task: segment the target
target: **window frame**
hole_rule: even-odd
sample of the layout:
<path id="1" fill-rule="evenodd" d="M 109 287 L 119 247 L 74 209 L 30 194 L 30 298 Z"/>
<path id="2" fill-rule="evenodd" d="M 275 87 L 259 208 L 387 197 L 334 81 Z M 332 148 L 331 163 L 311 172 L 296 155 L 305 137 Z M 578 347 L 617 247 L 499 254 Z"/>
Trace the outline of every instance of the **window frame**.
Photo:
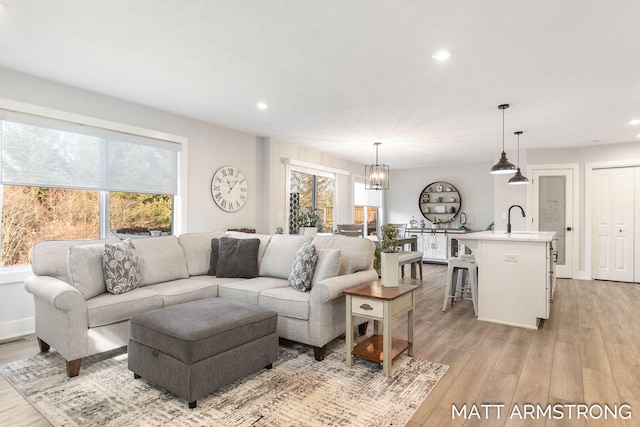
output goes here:
<path id="1" fill-rule="evenodd" d="M 290 180 L 291 178 L 291 171 L 295 171 L 334 179 L 334 194 L 333 225 L 337 224 L 337 217 L 339 209 L 338 202 L 340 200 L 339 195 L 338 175 L 350 175 L 350 172 L 335 168 L 308 163 L 291 159 L 286 158 L 282 159 L 285 165 L 285 202 L 285 232 L 289 235 L 289 220 L 290 214 L 289 197 L 291 190 Z"/>

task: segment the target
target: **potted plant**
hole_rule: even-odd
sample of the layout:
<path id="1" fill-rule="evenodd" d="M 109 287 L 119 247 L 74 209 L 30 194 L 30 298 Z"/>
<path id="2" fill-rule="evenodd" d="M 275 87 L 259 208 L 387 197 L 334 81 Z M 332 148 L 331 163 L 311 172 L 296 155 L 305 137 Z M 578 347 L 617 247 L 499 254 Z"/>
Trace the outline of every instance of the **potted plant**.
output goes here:
<path id="1" fill-rule="evenodd" d="M 304 207 L 300 208 L 295 218 L 295 222 L 299 230 L 299 234 L 310 235 L 317 235 L 317 231 L 322 231 L 322 221 L 321 217 L 317 214 L 317 209 L 313 209 L 310 207 Z"/>
<path id="2" fill-rule="evenodd" d="M 381 227 L 381 234 L 379 237 L 381 253 L 381 273 L 382 285 L 388 287 L 398 287 L 399 283 L 398 281 L 399 265 L 398 228 L 392 224 L 386 224 Z"/>

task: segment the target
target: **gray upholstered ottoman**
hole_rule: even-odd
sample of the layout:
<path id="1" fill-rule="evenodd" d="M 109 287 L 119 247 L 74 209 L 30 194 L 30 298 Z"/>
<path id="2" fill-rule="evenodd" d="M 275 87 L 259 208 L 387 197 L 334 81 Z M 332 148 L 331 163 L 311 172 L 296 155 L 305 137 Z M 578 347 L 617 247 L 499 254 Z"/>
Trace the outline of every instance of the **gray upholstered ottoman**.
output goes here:
<path id="1" fill-rule="evenodd" d="M 128 366 L 136 378 L 142 377 L 186 400 L 193 409 L 198 399 L 242 377 L 271 366 L 278 356 L 278 338 L 276 334 L 277 316 L 275 312 L 250 304 L 217 298 L 211 298 L 177 305 L 155 310 L 135 316 L 130 321 L 130 336 L 128 348 Z"/>

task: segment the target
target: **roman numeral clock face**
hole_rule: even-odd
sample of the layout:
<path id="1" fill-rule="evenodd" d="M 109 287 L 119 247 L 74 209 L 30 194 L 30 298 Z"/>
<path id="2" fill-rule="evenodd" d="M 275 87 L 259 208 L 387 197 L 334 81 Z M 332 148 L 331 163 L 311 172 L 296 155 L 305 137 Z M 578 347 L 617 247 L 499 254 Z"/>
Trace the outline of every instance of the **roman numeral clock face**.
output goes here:
<path id="1" fill-rule="evenodd" d="M 226 166 L 217 170 L 212 179 L 211 184 L 211 192 L 214 202 L 222 209 L 228 212 L 234 212 L 243 207 L 246 201 L 247 197 L 248 184 L 242 172 L 234 167 Z"/>

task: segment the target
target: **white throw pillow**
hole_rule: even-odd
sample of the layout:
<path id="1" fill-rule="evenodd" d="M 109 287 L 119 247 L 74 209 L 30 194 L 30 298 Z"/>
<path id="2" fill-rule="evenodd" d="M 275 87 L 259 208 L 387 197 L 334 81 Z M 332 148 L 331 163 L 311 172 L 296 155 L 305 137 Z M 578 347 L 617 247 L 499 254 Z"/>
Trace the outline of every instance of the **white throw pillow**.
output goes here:
<path id="1" fill-rule="evenodd" d="M 316 264 L 311 287 L 312 286 L 326 279 L 337 276 L 339 273 L 341 262 L 341 249 L 325 249 L 323 250 L 317 250 L 318 259 Z"/>
<path id="2" fill-rule="evenodd" d="M 103 262 L 104 244 L 91 244 L 89 245 L 75 245 L 69 246 L 67 259 L 68 271 L 70 282 L 83 296 L 86 300 L 106 292 L 106 288 L 103 273 Z"/>

